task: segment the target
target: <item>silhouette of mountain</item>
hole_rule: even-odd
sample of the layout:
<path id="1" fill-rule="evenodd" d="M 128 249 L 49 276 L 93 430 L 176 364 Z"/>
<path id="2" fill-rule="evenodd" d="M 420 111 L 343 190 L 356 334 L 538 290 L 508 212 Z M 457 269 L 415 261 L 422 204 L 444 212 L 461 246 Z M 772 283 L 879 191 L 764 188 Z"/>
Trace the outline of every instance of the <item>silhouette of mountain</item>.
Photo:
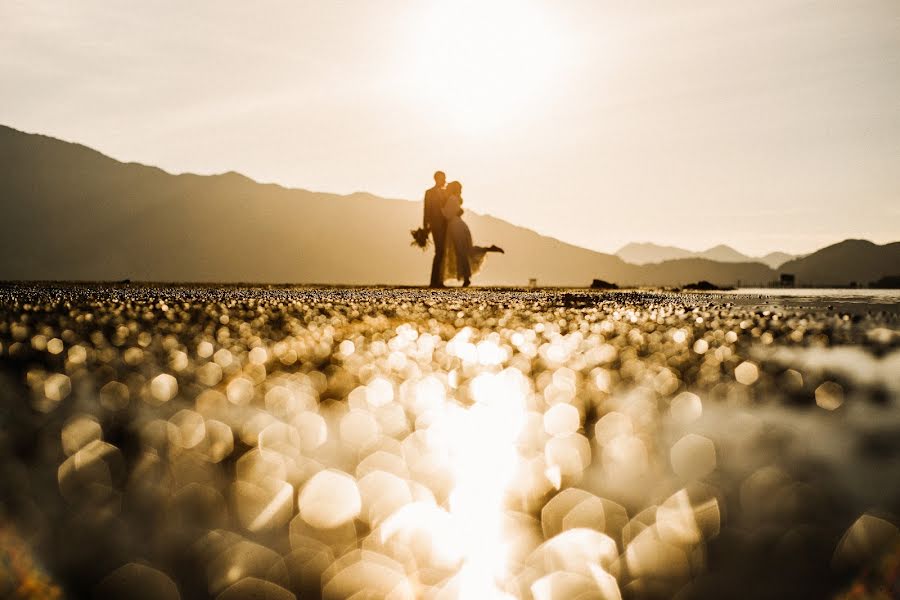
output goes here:
<path id="1" fill-rule="evenodd" d="M 422 284 L 428 281 L 430 254 L 411 247 L 409 231 L 421 224 L 421 202 L 382 199 L 367 193 L 336 195 L 258 183 L 234 171 L 218 175 L 170 174 L 156 167 L 120 162 L 84 146 L 0 126 L 0 189 L 4 225 L 0 239 L 0 279 L 165 281 L 356 284 Z M 760 263 L 720 263 L 695 257 L 642 266 L 625 263 L 620 257 L 587 250 L 489 216 L 466 212 L 476 243 L 497 243 L 507 254 L 491 257 L 476 282 L 482 285 L 523 285 L 535 277 L 541 285 L 586 286 L 596 277 L 622 285 L 680 285 L 705 279 L 717 285 L 762 285 L 777 279 L 777 273 Z"/>
<path id="2" fill-rule="evenodd" d="M 689 258 L 695 256 L 695 253 L 681 248 L 670 246 L 665 246 L 647 242 L 643 243 L 636 243 L 632 242 L 619 249 L 615 254 L 630 264 L 640 265 L 684 258 Z"/>
<path id="3" fill-rule="evenodd" d="M 777 270 L 783 264 L 791 260 L 802 257 L 783 252 L 776 251 L 767 254 L 757 259 L 770 267 Z"/>
<path id="4" fill-rule="evenodd" d="M 826 286 L 833 285 L 842 286 L 854 283 L 866 286 L 880 279 L 900 274 L 900 242 L 878 245 L 868 240 L 850 239 L 821 249 L 803 258 L 789 261 L 781 266 L 778 270 L 783 273 L 795 274 L 797 286 L 817 285 Z"/>
<path id="5" fill-rule="evenodd" d="M 744 254 L 727 245 L 722 244 L 700 252 L 695 252 L 681 248 L 670 246 L 664 246 L 651 243 L 629 243 L 617 251 L 615 254 L 627 262 L 640 265 L 654 263 L 683 258 L 703 258 L 720 262 L 761 262 L 776 270 L 781 264 L 797 257 L 783 252 L 773 252 L 761 257 L 752 257 Z"/>
<path id="6" fill-rule="evenodd" d="M 721 244 L 695 254 L 697 257 L 722 262 L 753 262 L 758 260 L 741 253 L 727 245 Z"/>

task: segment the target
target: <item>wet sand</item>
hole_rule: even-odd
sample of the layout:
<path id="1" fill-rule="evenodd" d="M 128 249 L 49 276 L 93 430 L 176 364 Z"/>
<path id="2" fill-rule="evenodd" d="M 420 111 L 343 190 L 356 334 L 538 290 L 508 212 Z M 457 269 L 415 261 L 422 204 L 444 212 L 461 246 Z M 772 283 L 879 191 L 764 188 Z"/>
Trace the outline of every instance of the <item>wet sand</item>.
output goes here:
<path id="1" fill-rule="evenodd" d="M 22 584 L 71 597 L 237 598 L 256 593 L 275 598 L 423 597 L 602 598 L 824 598 L 883 587 L 895 594 L 900 504 L 900 305 L 883 296 L 861 297 L 633 291 L 199 286 L 4 284 L 0 286 L 0 507 L 3 554 L 0 596 Z"/>

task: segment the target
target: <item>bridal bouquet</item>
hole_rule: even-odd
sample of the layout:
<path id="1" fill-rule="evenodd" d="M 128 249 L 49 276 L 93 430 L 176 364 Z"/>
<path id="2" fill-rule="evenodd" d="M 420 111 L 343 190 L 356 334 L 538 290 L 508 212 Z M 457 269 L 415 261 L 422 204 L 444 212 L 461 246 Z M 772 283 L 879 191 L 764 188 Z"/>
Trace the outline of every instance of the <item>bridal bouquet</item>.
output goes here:
<path id="1" fill-rule="evenodd" d="M 427 229 L 423 228 L 412 230 L 410 232 L 413 238 L 411 245 L 416 246 L 423 250 L 427 248 L 429 244 L 429 233 Z"/>

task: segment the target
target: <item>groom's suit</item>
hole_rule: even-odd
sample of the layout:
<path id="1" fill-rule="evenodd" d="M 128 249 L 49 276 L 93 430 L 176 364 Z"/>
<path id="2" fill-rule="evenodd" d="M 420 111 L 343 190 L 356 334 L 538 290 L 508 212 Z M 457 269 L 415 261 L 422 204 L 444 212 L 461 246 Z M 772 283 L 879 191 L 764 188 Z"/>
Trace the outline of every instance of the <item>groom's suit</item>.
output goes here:
<path id="1" fill-rule="evenodd" d="M 433 287 L 443 286 L 443 262 L 446 240 L 446 230 L 447 222 L 442 210 L 446 199 L 446 189 L 435 186 L 425 191 L 424 205 L 423 226 L 431 232 L 435 247 L 435 254 L 432 266 L 430 284 Z"/>

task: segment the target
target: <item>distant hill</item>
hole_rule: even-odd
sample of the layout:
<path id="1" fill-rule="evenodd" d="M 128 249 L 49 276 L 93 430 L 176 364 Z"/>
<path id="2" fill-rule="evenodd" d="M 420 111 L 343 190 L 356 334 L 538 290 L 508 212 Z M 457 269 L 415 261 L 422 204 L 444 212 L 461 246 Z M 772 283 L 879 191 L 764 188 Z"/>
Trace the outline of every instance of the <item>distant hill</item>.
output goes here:
<path id="1" fill-rule="evenodd" d="M 0 201 L 3 218 L 0 239 L 0 279 L 101 280 L 356 284 L 420 284 L 427 281 L 431 255 L 410 246 L 410 230 L 421 224 L 421 203 L 384 199 L 363 192 L 344 196 L 258 183 L 235 172 L 212 176 L 174 175 L 154 167 L 117 161 L 84 146 L 0 126 Z M 534 277 L 540 285 L 587 286 L 595 277 L 623 285 L 679 285 L 704 280 L 720 285 L 760 285 L 777 279 L 777 273 L 761 263 L 722 263 L 693 257 L 644 266 L 629 264 L 621 258 L 577 247 L 490 216 L 466 213 L 476 242 L 504 246 L 506 255 L 492 255 L 475 282 L 481 285 L 526 285 Z"/>
<path id="2" fill-rule="evenodd" d="M 640 265 L 678 259 L 694 257 L 694 253 L 688 250 L 671 246 L 664 246 L 651 243 L 637 243 L 633 242 L 623 246 L 615 254 L 630 264 Z"/>
<path id="3" fill-rule="evenodd" d="M 703 258 L 719 262 L 760 262 L 767 265 L 773 269 L 777 269 L 781 264 L 797 257 L 783 252 L 773 252 L 761 257 L 752 257 L 744 254 L 727 245 L 722 244 L 700 252 L 696 252 L 672 246 L 664 246 L 651 243 L 629 243 L 617 251 L 615 254 L 627 262 L 640 265 L 684 258 Z"/>
<path id="4" fill-rule="evenodd" d="M 729 246 L 721 244 L 695 254 L 699 258 L 704 258 L 720 262 L 753 262 L 757 260 L 741 253 Z"/>
<path id="5" fill-rule="evenodd" d="M 798 286 L 819 285 L 836 285 L 840 286 L 855 283 L 867 286 L 871 283 L 886 277 L 900 275 L 900 241 L 879 246 L 869 240 L 846 240 L 819 250 L 803 258 L 790 261 L 780 267 L 779 272 L 794 274 Z"/>
<path id="6" fill-rule="evenodd" d="M 421 225 L 421 204 L 405 201 L 387 200 L 363 193 L 341 196 L 257 183 L 234 172 L 211 176 L 173 175 L 153 167 L 117 161 L 85 147 L 0 126 L 0 196 L 3 200 L 4 230 L 0 240 L 0 278 L 102 280 L 297 282 L 369 284 L 412 284 L 427 282 L 431 256 L 410 246 L 409 230 Z M 492 258 L 478 282 L 525 285 L 532 276 L 543 283 L 588 284 L 598 271 L 624 275 L 627 267 L 621 259 L 584 250 L 495 219 L 470 213 L 468 219 L 476 237 L 506 246 L 507 255 Z"/>
<path id="7" fill-rule="evenodd" d="M 801 257 L 782 252 L 776 251 L 767 254 L 756 259 L 774 269 L 779 269 L 780 266 L 787 262 Z"/>

